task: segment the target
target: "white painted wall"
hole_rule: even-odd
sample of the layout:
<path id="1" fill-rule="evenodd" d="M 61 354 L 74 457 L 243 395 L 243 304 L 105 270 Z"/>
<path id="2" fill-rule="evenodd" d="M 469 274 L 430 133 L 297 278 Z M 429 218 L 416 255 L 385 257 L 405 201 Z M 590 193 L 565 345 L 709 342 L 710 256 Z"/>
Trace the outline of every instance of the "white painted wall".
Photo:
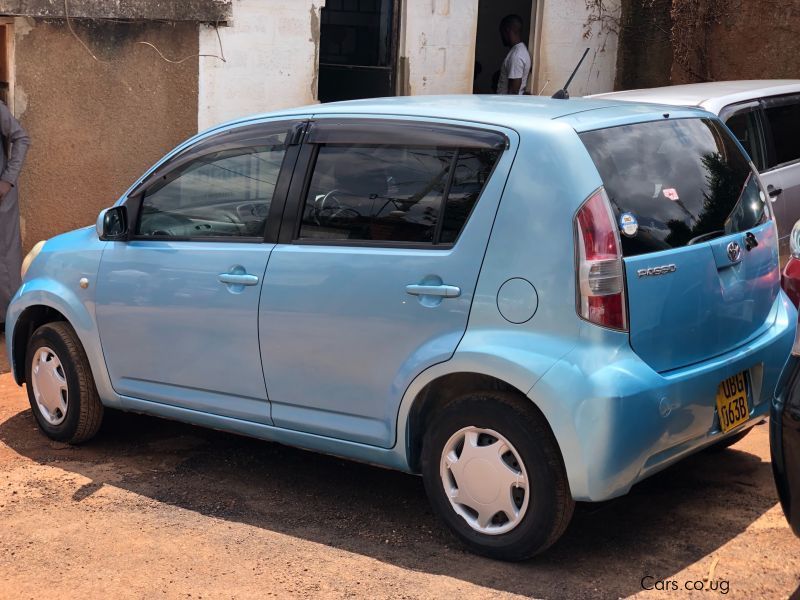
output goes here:
<path id="1" fill-rule="evenodd" d="M 198 122 L 201 130 L 222 122 L 251 114 L 317 102 L 317 78 L 320 11 L 326 0 L 234 0 L 232 26 L 220 28 L 226 62 L 207 57 L 199 58 Z M 472 92 L 479 0 L 405 0 L 398 54 L 406 61 L 405 87 L 397 92 L 412 94 L 467 94 Z M 536 39 L 531 46 L 534 56 L 533 92 L 550 95 L 564 84 L 584 49 L 590 47 L 591 51 L 570 88 L 571 95 L 576 96 L 613 90 L 617 49 L 617 35 L 595 23 L 589 24 L 589 37 L 585 36 L 590 15 L 585 0 L 538 0 Z M 212 55 L 221 53 L 214 27 L 200 26 L 200 53 Z M 620 18 L 619 0 L 604 0 L 612 18 Z"/>
<path id="2" fill-rule="evenodd" d="M 585 0 L 539 0 L 540 19 L 538 68 L 533 67 L 536 74 L 534 94 L 543 90 L 543 95 L 551 95 L 563 86 L 586 48 L 590 47 L 590 52 L 572 83 L 568 92 L 574 97 L 613 90 L 616 69 L 617 47 L 617 35 L 597 22 L 589 23 L 589 36 L 585 37 L 590 14 L 587 9 Z M 620 0 L 606 0 L 608 25 L 614 28 L 614 20 L 620 17 Z"/>
<path id="3" fill-rule="evenodd" d="M 317 98 L 317 71 L 320 10 L 326 0 L 234 0 L 232 26 L 219 28 L 226 62 L 202 56 L 199 60 L 199 86 L 198 119 L 199 129 L 203 130 L 222 122 L 251 114 L 314 103 Z M 200 26 L 200 54 L 220 55 L 218 37 L 213 27 Z"/>
<path id="4" fill-rule="evenodd" d="M 409 0 L 403 3 L 405 9 L 399 54 L 407 59 L 407 93 L 411 95 L 471 93 L 474 73 L 475 43 L 477 28 L 478 0 Z"/>

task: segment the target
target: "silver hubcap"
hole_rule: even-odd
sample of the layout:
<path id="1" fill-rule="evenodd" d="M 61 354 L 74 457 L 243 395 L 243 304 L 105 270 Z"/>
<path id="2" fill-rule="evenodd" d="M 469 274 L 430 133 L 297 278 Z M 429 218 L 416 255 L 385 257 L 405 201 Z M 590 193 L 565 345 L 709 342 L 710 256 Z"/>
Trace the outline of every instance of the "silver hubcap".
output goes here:
<path id="1" fill-rule="evenodd" d="M 453 508 L 467 523 L 474 530 L 484 534 L 497 535 L 511 531 L 520 523 L 526 513 L 529 503 L 529 484 L 526 470 L 519 454 L 506 438 L 493 430 L 471 426 L 459 430 L 448 440 L 443 449 L 440 466 L 440 474 L 444 490 Z"/>
<path id="2" fill-rule="evenodd" d="M 34 398 L 43 417 L 50 425 L 60 425 L 66 417 L 68 405 L 68 387 L 64 370 L 60 360 L 53 350 L 43 346 L 35 353 L 32 364 L 31 375 Z"/>

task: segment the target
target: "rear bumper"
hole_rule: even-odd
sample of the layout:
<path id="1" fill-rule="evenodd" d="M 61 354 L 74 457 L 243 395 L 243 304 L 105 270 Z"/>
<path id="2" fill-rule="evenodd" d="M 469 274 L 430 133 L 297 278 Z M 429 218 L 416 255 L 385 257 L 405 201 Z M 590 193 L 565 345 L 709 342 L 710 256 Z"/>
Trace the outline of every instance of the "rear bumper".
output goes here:
<path id="1" fill-rule="evenodd" d="M 587 326 L 584 334 L 592 338 L 564 357 L 538 381 L 528 394 L 548 419 L 562 451 L 573 497 L 583 501 L 600 501 L 625 494 L 637 482 L 690 454 L 755 425 L 768 415 L 781 372 L 793 345 L 797 312 L 782 293 L 777 301 L 775 323 L 762 335 L 734 351 L 696 365 L 665 373 L 656 372 L 632 351 L 626 335 Z M 748 422 L 725 434 L 720 431 L 715 402 L 717 389 L 722 380 L 742 371 L 750 372 L 751 416 Z"/>
<path id="2" fill-rule="evenodd" d="M 800 536 L 800 359 L 793 356 L 787 364 L 779 384 L 775 400 L 772 404 L 770 424 L 770 441 L 773 471 L 776 486 L 784 513 L 795 534 Z"/>

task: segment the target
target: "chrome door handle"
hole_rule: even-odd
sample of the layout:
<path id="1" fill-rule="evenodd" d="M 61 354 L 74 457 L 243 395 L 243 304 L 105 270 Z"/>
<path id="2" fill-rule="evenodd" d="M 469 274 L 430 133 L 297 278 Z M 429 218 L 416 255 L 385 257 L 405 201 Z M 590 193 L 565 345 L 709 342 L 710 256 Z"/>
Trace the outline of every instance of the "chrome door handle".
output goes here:
<path id="1" fill-rule="evenodd" d="M 259 277 L 250 274 L 228 273 L 220 273 L 217 279 L 222 283 L 229 285 L 254 286 L 259 283 Z"/>
<path id="2" fill-rule="evenodd" d="M 459 287 L 448 285 L 423 285 L 413 284 L 405 286 L 406 291 L 409 295 L 418 296 L 434 296 L 448 298 L 453 298 L 461 296 L 461 291 Z"/>

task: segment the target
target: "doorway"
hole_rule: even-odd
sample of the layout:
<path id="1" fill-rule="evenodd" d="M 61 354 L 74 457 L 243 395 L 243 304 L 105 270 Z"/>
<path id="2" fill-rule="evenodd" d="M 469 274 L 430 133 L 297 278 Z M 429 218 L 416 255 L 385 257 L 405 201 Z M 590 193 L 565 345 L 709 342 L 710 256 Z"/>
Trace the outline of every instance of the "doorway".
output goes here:
<path id="1" fill-rule="evenodd" d="M 327 0 L 321 11 L 320 62 L 319 67 L 319 98 L 321 102 L 389 96 L 395 95 L 395 71 L 399 22 L 399 0 Z"/>
<path id="2" fill-rule="evenodd" d="M 473 94 L 489 94 L 496 93 L 497 80 L 502 63 L 509 49 L 504 47 L 501 40 L 499 30 L 500 23 L 506 15 L 515 14 L 523 20 L 523 40 L 528 40 L 528 50 L 533 56 L 532 45 L 533 37 L 532 18 L 536 7 L 534 0 L 479 0 L 478 21 L 476 44 L 475 67 L 475 74 L 473 86 Z M 528 82 L 529 89 L 532 84 L 533 77 L 529 75 Z"/>

